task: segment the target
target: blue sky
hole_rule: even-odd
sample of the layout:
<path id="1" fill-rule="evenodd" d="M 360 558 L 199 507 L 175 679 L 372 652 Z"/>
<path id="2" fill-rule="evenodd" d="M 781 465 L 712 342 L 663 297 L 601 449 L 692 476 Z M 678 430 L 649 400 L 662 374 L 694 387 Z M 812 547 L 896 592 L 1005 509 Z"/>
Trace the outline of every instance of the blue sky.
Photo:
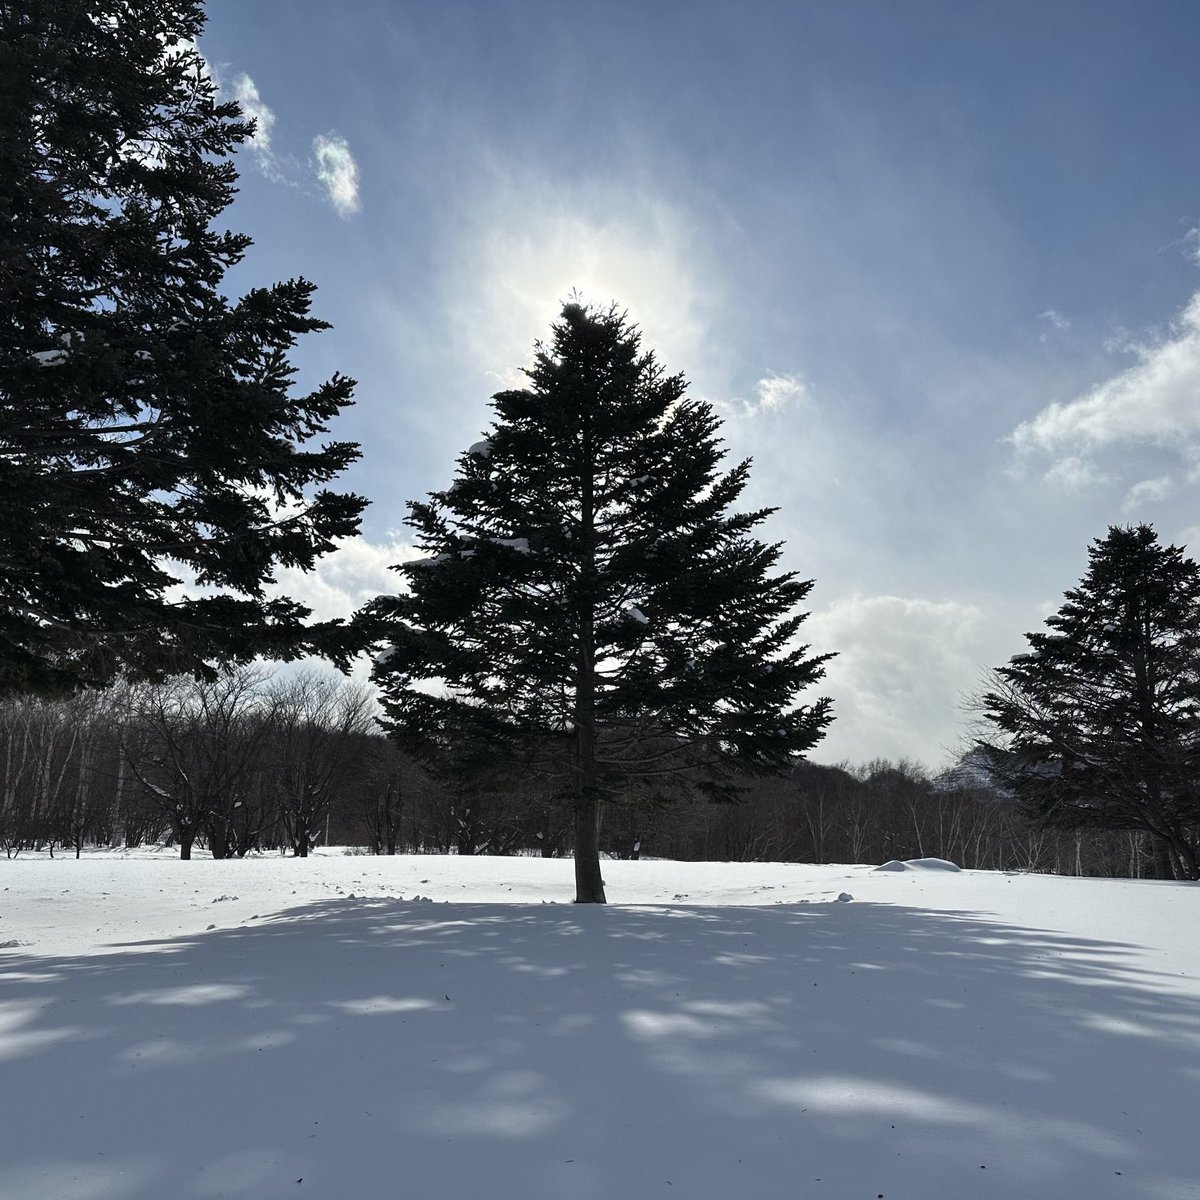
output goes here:
<path id="1" fill-rule="evenodd" d="M 1110 524 L 1151 520 L 1166 539 L 1200 545 L 1200 90 L 1196 71 L 1200 10 L 1194 3 L 702 3 L 454 2 L 212 2 L 201 48 L 224 89 L 260 118 L 258 142 L 241 150 L 242 189 L 228 222 L 256 239 L 233 287 L 302 274 L 317 282 L 316 312 L 334 325 L 298 353 L 303 379 L 339 370 L 358 379 L 357 403 L 336 432 L 364 443 L 364 459 L 346 482 L 372 499 L 362 542 L 325 561 L 316 577 L 280 581 L 324 615 L 343 615 L 396 580 L 384 568 L 405 554 L 404 502 L 449 482 L 455 458 L 489 422 L 488 396 L 510 383 L 570 292 L 625 306 L 663 362 L 723 413 L 731 456 L 755 458 L 749 505 L 779 505 L 768 535 L 786 541 L 785 565 L 815 579 L 808 632 L 815 649 L 840 651 L 825 684 L 839 715 L 816 760 L 912 757 L 936 768 L 960 748 L 967 722 L 961 705 L 987 667 L 1006 661 L 1085 569 L 1087 544 Z"/>

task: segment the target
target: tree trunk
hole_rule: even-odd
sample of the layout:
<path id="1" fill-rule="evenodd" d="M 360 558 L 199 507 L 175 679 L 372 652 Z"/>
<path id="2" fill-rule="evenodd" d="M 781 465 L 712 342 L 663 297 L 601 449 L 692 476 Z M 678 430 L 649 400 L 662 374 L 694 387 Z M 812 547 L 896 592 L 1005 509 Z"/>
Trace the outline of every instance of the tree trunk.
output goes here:
<path id="1" fill-rule="evenodd" d="M 581 574 L 578 618 L 579 638 L 577 652 L 574 722 L 576 729 L 575 814 L 575 835 L 574 854 L 577 903 L 607 903 L 599 863 L 599 834 L 600 802 L 596 760 L 595 667 L 595 560 L 594 461 L 589 430 L 585 424 L 582 450 L 584 466 L 581 482 L 581 526 L 580 530 Z"/>
<path id="2" fill-rule="evenodd" d="M 395 855 L 400 822 L 402 814 L 402 797 L 399 782 L 388 783 L 378 794 L 376 801 L 374 842 L 377 854 Z"/>
<path id="3" fill-rule="evenodd" d="M 576 887 L 576 903 L 606 903 L 599 858 L 600 791 L 597 777 L 595 725 L 594 720 L 594 679 L 591 668 L 591 617 L 584 620 L 580 668 L 577 681 L 575 719 L 576 726 L 575 819 L 574 855 Z"/>
<path id="4" fill-rule="evenodd" d="M 1155 876 L 1159 879 L 1171 880 L 1175 878 L 1175 872 L 1172 860 L 1170 842 L 1167 837 L 1155 833 L 1151 835 L 1152 854 L 1154 863 Z"/>
<path id="5" fill-rule="evenodd" d="M 599 858 L 600 793 L 597 776 L 594 700 L 595 686 L 592 665 L 592 620 L 589 612 L 582 623 L 580 662 L 576 686 L 575 722 L 576 726 L 575 799 L 574 809 L 575 823 L 574 855 L 576 887 L 576 903 L 607 903 L 601 876 Z"/>
<path id="6" fill-rule="evenodd" d="M 479 832 L 472 818 L 472 811 L 468 809 L 461 815 L 452 805 L 451 810 L 451 818 L 454 824 L 454 842 L 458 856 L 475 856 L 479 843 Z"/>
<path id="7" fill-rule="evenodd" d="M 575 805 L 575 841 L 574 854 L 576 889 L 576 903 L 606 903 L 606 899 L 599 858 L 599 830 L 600 808 L 597 788 L 593 784 L 582 788 Z"/>
<path id="8" fill-rule="evenodd" d="M 127 836 L 123 831 L 123 799 L 125 787 L 125 755 L 123 751 L 123 734 L 122 736 L 122 749 L 117 758 L 117 770 L 114 799 L 112 808 L 109 844 L 111 848 L 116 848 Z"/>
<path id="9" fill-rule="evenodd" d="M 213 859 L 222 860 L 231 858 L 231 852 L 228 831 L 219 818 L 208 823 L 207 835 L 209 848 Z"/>
<path id="10" fill-rule="evenodd" d="M 190 860 L 192 856 L 192 848 L 194 840 L 194 834 L 190 831 L 181 831 L 179 834 L 180 860 Z"/>
<path id="11" fill-rule="evenodd" d="M 1200 880 L 1200 861 L 1186 834 L 1179 832 L 1172 838 L 1171 849 L 1176 867 L 1175 878 L 1192 881 Z"/>

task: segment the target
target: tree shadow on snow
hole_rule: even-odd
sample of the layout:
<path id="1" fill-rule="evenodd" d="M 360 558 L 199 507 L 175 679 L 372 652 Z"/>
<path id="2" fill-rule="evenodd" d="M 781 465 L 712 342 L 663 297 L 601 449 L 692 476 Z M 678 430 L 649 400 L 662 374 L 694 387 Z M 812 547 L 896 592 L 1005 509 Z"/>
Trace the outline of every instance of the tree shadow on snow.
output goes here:
<path id="1" fill-rule="evenodd" d="M 29 1200 L 151 1200 L 222 1196 L 530 1200 L 769 1197 L 1027 1197 L 1184 1199 L 1200 1197 L 1195 1098 L 1200 1080 L 1200 1017 L 1178 978 L 1148 972 L 1132 946 L 1004 925 L 982 915 L 860 903 L 749 908 L 627 908 L 478 906 L 338 898 L 191 938 L 130 944 L 82 958 L 0 953 L 0 1100 L 4 1111 L 0 1195 Z"/>

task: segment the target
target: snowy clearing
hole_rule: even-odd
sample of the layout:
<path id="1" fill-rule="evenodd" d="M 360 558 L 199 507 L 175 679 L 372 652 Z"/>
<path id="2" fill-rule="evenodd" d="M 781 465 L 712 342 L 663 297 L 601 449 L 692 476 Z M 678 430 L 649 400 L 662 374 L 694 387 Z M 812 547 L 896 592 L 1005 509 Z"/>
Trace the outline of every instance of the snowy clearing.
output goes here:
<path id="1" fill-rule="evenodd" d="M 994 874 L 906 864 L 906 870 L 769 864 L 605 863 L 610 907 L 570 906 L 570 862 L 520 858 L 361 857 L 331 853 L 313 858 L 182 863 L 167 855 L 94 854 L 80 861 L 23 856 L 0 864 L 0 1096 L 4 1114 L 0 1194 L 6 1200 L 158 1200 L 194 1197 L 414 1197 L 418 1200 L 715 1200 L 825 1196 L 837 1200 L 1200 1199 L 1200 886 Z"/>

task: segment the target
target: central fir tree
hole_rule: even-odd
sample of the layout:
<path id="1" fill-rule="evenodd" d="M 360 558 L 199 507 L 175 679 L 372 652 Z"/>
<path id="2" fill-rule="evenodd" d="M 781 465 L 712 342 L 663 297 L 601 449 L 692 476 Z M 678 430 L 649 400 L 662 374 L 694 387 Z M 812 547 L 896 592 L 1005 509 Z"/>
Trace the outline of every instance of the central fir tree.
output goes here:
<path id="1" fill-rule="evenodd" d="M 538 345 L 526 389 L 498 393 L 491 433 L 460 457 L 451 487 L 412 504 L 409 520 L 427 557 L 400 565 L 408 591 L 372 602 L 361 616 L 383 650 L 374 667 L 388 723 L 402 746 L 461 787 L 495 787 L 534 772 L 551 778 L 574 811 L 577 902 L 605 902 L 598 852 L 602 806 L 662 801 L 686 788 L 733 800 L 748 777 L 782 769 L 818 741 L 832 716 L 827 698 L 802 707 L 797 695 L 823 675 L 828 656 L 810 657 L 795 637 L 805 614 L 795 611 L 813 585 L 776 569 L 781 547 L 757 541 L 753 530 L 774 510 L 731 511 L 748 480 L 748 461 L 723 474 L 719 422 L 708 404 L 686 398 L 683 376 L 667 376 L 621 312 L 565 305 L 549 346 Z"/>

